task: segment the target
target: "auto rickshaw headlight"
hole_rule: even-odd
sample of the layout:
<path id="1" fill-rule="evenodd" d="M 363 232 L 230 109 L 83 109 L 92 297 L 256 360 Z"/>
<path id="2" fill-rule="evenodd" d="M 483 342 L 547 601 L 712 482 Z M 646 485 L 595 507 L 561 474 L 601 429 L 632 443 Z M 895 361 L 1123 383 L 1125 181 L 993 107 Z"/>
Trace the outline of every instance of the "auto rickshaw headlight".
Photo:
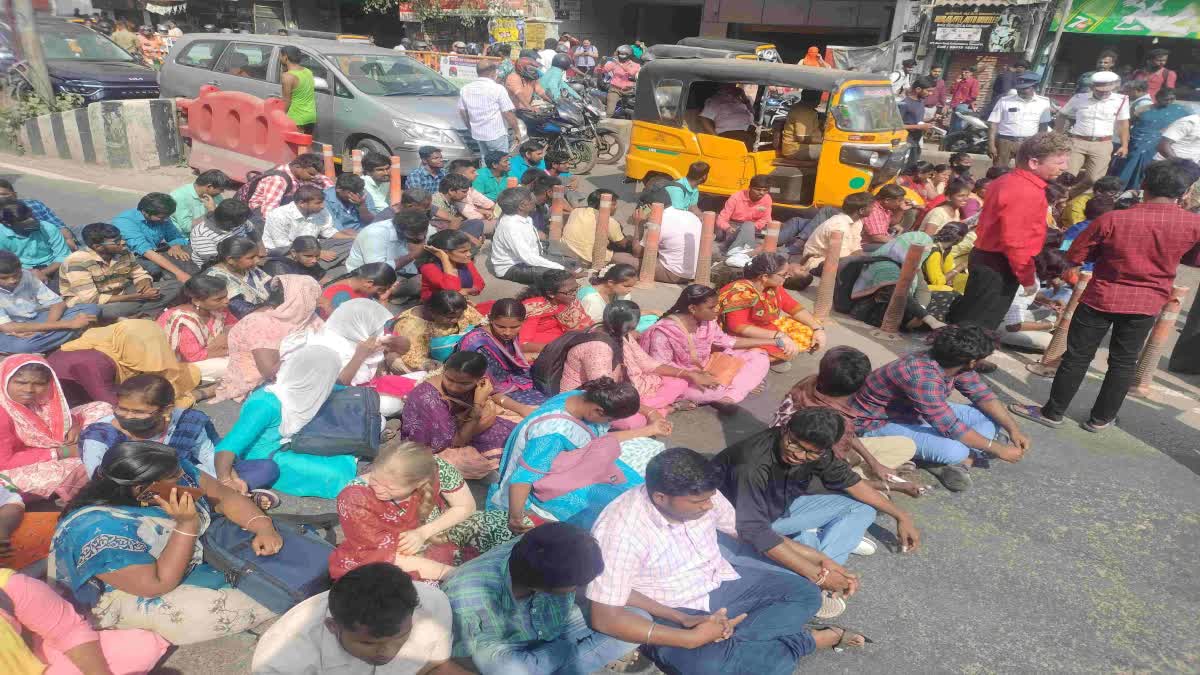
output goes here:
<path id="1" fill-rule="evenodd" d="M 891 153 L 885 150 L 881 151 L 873 149 L 856 146 L 843 146 L 840 155 L 840 161 L 845 164 L 876 169 L 883 167 L 886 163 Z"/>

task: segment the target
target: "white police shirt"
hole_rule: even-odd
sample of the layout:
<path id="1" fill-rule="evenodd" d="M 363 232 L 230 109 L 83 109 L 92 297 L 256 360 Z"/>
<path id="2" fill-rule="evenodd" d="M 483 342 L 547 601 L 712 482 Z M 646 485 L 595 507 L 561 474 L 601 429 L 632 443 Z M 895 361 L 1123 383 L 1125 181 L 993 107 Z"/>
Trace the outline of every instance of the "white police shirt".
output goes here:
<path id="1" fill-rule="evenodd" d="M 1115 92 L 1100 100 L 1095 99 L 1091 92 L 1084 92 L 1073 96 L 1060 111 L 1062 115 L 1075 118 L 1069 130 L 1071 134 L 1090 137 L 1114 136 L 1116 121 L 1130 120 L 1130 108 L 1127 96 Z"/>
<path id="2" fill-rule="evenodd" d="M 1001 98 L 993 108 L 987 121 L 996 125 L 998 135 L 1021 138 L 1027 138 L 1038 133 L 1042 125 L 1049 124 L 1051 120 L 1051 101 L 1046 97 L 1035 95 L 1027 101 L 1015 93 Z"/>

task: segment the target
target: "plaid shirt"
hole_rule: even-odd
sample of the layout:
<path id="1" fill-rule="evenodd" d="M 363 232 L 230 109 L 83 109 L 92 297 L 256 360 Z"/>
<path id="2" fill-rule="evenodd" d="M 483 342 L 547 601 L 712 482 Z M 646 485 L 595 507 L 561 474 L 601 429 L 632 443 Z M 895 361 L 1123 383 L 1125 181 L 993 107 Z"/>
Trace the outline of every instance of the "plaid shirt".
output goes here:
<path id="1" fill-rule="evenodd" d="M 441 182 L 446 176 L 446 172 L 444 169 L 435 174 L 431 174 L 425 165 L 421 165 L 406 176 L 406 188 L 418 188 L 426 190 L 431 194 L 437 194 Z"/>
<path id="2" fill-rule="evenodd" d="M 886 209 L 876 200 L 872 205 L 870 213 L 862 220 L 863 225 L 862 234 L 875 236 L 888 235 L 891 227 L 894 223 L 899 221 L 899 216 L 903 214 L 903 210 L 894 214 Z"/>
<path id="3" fill-rule="evenodd" d="M 948 377 L 942 367 L 925 352 L 918 352 L 899 358 L 872 372 L 850 403 L 857 416 L 854 421 L 856 432 L 861 435 L 884 426 L 889 422 L 914 423 L 925 421 L 944 437 L 955 439 L 968 431 L 968 427 L 958 419 L 947 403 L 952 389 L 956 389 L 977 406 L 997 398 L 974 371 L 962 372 L 953 377 Z"/>
<path id="4" fill-rule="evenodd" d="M 294 193 L 296 189 L 302 185 L 311 185 L 323 191 L 333 186 L 333 182 L 323 174 L 318 173 L 312 181 L 299 181 L 292 172 L 290 165 L 284 164 L 273 169 L 287 174 L 291 180 L 291 191 L 288 190 L 288 183 L 282 176 L 268 176 L 260 180 L 253 195 L 249 198 L 248 205 L 251 209 L 259 212 L 264 218 L 272 210 L 279 206 L 283 198 Z"/>
<path id="5" fill-rule="evenodd" d="M 488 662 L 502 655 L 510 659 L 520 657 L 512 653 L 514 649 L 555 640 L 563 635 L 572 621 L 582 621 L 581 613 L 576 605 L 574 592 L 562 595 L 538 592 L 521 599 L 514 599 L 509 568 L 509 558 L 516 541 L 494 548 L 486 554 L 460 567 L 442 586 L 450 602 L 453 613 L 455 639 L 453 653 L 455 657 L 476 657 L 477 662 Z"/>
<path id="6" fill-rule="evenodd" d="M 1094 220 L 1090 226 L 1076 237 L 1067 254 L 1071 263 L 1077 265 L 1094 260 L 1093 276 L 1080 301 L 1098 311 L 1123 314 L 1154 315 L 1162 309 L 1170 294 L 1180 259 L 1200 241 L 1200 215 L 1189 213 L 1175 204 L 1143 203 L 1126 210 L 1109 212 Z"/>
<path id="7" fill-rule="evenodd" d="M 80 303 L 103 304 L 109 302 L 114 295 L 121 294 L 131 281 L 136 285 L 152 285 L 152 278 L 137 262 L 133 254 L 128 252 L 115 256 L 108 262 L 90 248 L 83 248 L 68 256 L 60 273 L 60 292 L 69 307 Z"/>
<path id="8" fill-rule="evenodd" d="M 21 199 L 20 201 L 30 208 L 34 218 L 40 221 L 48 222 L 59 228 L 64 228 L 68 227 L 55 213 L 40 200 L 32 199 Z"/>

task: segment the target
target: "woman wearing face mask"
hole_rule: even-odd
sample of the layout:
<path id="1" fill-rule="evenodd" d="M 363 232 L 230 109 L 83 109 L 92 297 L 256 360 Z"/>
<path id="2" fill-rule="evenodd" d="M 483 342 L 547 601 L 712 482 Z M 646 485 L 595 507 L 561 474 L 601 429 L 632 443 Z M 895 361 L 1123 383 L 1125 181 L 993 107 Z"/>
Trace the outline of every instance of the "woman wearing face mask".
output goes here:
<path id="1" fill-rule="evenodd" d="M 483 322 L 483 317 L 459 292 L 443 290 L 434 293 L 421 305 L 405 311 L 398 316 L 393 328 L 393 334 L 409 339 L 409 347 L 399 361 L 410 370 L 433 370 L 452 353 L 467 331 Z"/>
<path id="2" fill-rule="evenodd" d="M 457 291 L 467 296 L 477 296 L 483 291 L 485 284 L 473 261 L 471 242 L 469 236 L 458 230 L 440 230 L 430 237 L 423 251 L 414 261 L 421 276 L 421 300 L 425 301 L 435 292 L 441 290 Z"/>
<path id="3" fill-rule="evenodd" d="M 180 361 L 193 364 L 199 369 L 202 382 L 218 382 L 228 367 L 228 329 L 236 323 L 236 318 L 228 311 L 229 299 L 227 287 L 224 281 L 213 276 L 198 275 L 190 278 L 183 286 L 182 293 L 185 303 L 169 309 L 160 316 L 157 321 L 167 335 L 168 340 Z"/>
<path id="4" fill-rule="evenodd" d="M 598 323 L 602 320 L 605 307 L 614 300 L 631 300 L 631 293 L 638 280 L 637 270 L 631 265 L 619 263 L 608 266 L 590 279 L 589 285 L 580 287 L 577 296 L 585 311 L 591 320 Z M 654 314 L 644 314 L 640 320 L 636 329 L 640 333 L 649 328 L 659 318 Z"/>
<path id="5" fill-rule="evenodd" d="M 218 261 L 206 271 L 205 275 L 225 281 L 229 303 L 229 310 L 236 318 L 241 319 L 260 307 L 266 302 L 270 294 L 267 284 L 271 277 L 259 267 L 262 257 L 261 244 L 245 237 L 232 237 L 221 242 L 218 246 Z"/>
<path id="6" fill-rule="evenodd" d="M 466 334 L 458 347 L 459 351 L 480 353 L 488 363 L 487 374 L 496 393 L 503 394 L 521 404 L 536 406 L 545 401 L 546 396 L 533 386 L 530 370 L 531 366 L 521 348 L 520 331 L 526 317 L 525 305 L 514 298 L 505 298 L 495 302 L 490 309 L 487 322 L 473 329 Z"/>

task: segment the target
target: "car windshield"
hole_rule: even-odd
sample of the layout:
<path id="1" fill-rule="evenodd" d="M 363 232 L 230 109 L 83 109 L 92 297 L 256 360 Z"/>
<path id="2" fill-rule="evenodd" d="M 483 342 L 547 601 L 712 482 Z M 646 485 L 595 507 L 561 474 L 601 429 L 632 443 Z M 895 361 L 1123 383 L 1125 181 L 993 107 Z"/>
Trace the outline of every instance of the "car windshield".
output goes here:
<path id="1" fill-rule="evenodd" d="M 457 95 L 458 88 L 438 73 L 409 57 L 371 54 L 337 54 L 330 56 L 341 71 L 359 90 L 368 95 L 389 96 L 432 95 Z"/>
<path id="2" fill-rule="evenodd" d="M 835 121 L 840 130 L 855 132 L 871 132 L 901 129 L 904 125 L 891 87 L 887 85 L 852 86 L 843 93 L 839 105 L 834 107 Z"/>
<path id="3" fill-rule="evenodd" d="M 130 54 L 102 35 L 88 30 L 65 32 L 42 30 L 39 34 L 46 60 L 96 61 L 116 61 L 129 62 L 134 60 Z"/>

